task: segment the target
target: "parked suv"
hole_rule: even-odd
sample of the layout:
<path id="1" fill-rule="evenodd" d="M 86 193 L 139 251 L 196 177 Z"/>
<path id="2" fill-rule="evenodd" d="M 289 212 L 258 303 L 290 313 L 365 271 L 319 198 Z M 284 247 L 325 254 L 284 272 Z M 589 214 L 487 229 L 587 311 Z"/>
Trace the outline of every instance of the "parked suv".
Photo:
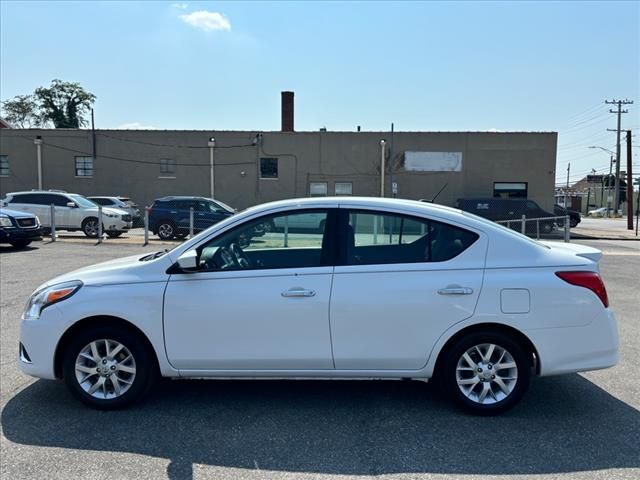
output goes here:
<path id="1" fill-rule="evenodd" d="M 184 238 L 189 234 L 190 226 L 190 209 L 193 208 L 194 214 L 194 232 L 199 232 L 224 219 L 234 214 L 235 210 L 221 202 L 203 197 L 179 196 L 170 196 L 155 200 L 149 211 L 149 229 L 162 240 L 168 240 L 174 238 Z"/>
<path id="2" fill-rule="evenodd" d="M 77 194 L 55 191 L 26 191 L 7 194 L 3 202 L 13 210 L 35 214 L 39 219 L 44 230 L 51 230 L 51 205 L 54 204 L 55 214 L 55 226 L 57 230 L 76 231 L 82 231 L 88 237 L 94 238 L 98 236 L 98 205 L 81 195 Z M 102 211 L 103 219 L 103 231 L 110 237 L 114 238 L 129 230 L 132 226 L 131 215 L 123 210 L 104 207 Z"/>
<path id="3" fill-rule="evenodd" d="M 17 248 L 23 248 L 27 246 L 34 240 L 41 240 L 41 228 L 37 216 L 27 213 L 0 208 L 0 243 L 8 243 Z"/>
<path id="4" fill-rule="evenodd" d="M 542 220 L 538 222 L 526 222 L 526 233 L 536 233 L 539 224 L 540 233 L 550 233 L 553 229 L 555 225 L 554 214 L 543 210 L 535 201 L 524 198 L 508 198 L 490 197 L 488 198 L 466 198 L 457 200 L 457 207 L 460 209 L 493 221 L 516 220 L 521 220 L 523 216 L 531 219 L 552 217 L 547 220 Z M 513 221 L 509 225 L 512 229 L 520 231 L 522 223 Z"/>
<path id="5" fill-rule="evenodd" d="M 554 214 L 557 216 L 564 216 L 569 215 L 570 219 L 569 223 L 571 228 L 576 227 L 581 221 L 581 216 L 579 212 L 575 210 L 565 208 L 558 204 L 554 204 Z M 561 219 L 556 222 L 558 226 L 563 227 L 564 223 Z"/>
<path id="6" fill-rule="evenodd" d="M 87 198 L 100 206 L 115 208 L 123 210 L 129 213 L 132 218 L 133 228 L 142 227 L 144 222 L 142 214 L 137 204 L 134 203 L 129 197 L 117 196 L 92 196 Z"/>

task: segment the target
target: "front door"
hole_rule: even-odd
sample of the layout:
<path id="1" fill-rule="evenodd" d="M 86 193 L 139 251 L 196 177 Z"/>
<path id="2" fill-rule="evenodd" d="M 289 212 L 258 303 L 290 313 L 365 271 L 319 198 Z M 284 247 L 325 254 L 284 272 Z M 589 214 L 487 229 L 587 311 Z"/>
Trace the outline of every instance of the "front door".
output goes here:
<path id="1" fill-rule="evenodd" d="M 164 298 L 164 324 L 166 349 L 169 360 L 174 367 L 186 370 L 301 370 L 333 368 L 329 322 L 329 301 L 331 292 L 333 268 L 333 251 L 328 232 L 291 233 L 282 231 L 274 231 L 258 236 L 256 226 L 279 216 L 289 216 L 290 221 L 301 220 L 294 217 L 316 212 L 296 211 L 251 221 L 223 233 L 197 247 L 199 268 L 194 272 L 174 274 L 170 277 Z M 329 217 L 329 210 L 322 210 L 325 219 Z"/>
<path id="2" fill-rule="evenodd" d="M 485 235 L 436 221 L 379 212 L 358 210 L 341 215 L 344 230 L 342 266 L 336 266 L 335 270 L 330 312 L 335 368 L 347 370 L 418 370 L 426 365 L 431 349 L 443 332 L 452 325 L 473 315 L 481 287 L 487 242 Z"/>

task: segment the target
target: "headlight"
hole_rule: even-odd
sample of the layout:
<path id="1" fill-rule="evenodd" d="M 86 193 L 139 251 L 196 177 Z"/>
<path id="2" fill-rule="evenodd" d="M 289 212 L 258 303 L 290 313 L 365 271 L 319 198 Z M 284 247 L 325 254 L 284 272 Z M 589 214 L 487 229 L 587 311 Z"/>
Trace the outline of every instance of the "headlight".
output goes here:
<path id="1" fill-rule="evenodd" d="M 0 217 L 0 226 L 5 227 L 12 227 L 13 225 L 11 221 L 8 217 Z"/>
<path id="2" fill-rule="evenodd" d="M 120 216 L 117 214 L 111 213 L 107 213 L 103 212 L 103 215 L 109 218 L 117 218 Z"/>
<path id="3" fill-rule="evenodd" d="M 33 293 L 27 302 L 22 318 L 25 320 L 35 320 L 39 318 L 42 310 L 48 306 L 68 298 L 78 291 L 83 284 L 80 280 L 53 285 L 40 290 Z"/>

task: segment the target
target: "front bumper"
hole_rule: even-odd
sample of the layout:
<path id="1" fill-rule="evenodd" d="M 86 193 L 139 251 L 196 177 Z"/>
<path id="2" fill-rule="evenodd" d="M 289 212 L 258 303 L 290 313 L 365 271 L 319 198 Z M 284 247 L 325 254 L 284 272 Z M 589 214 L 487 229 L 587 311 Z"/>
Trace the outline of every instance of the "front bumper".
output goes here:
<path id="1" fill-rule="evenodd" d="M 42 232 L 40 227 L 35 228 L 0 228 L 0 243 L 8 243 L 12 241 L 25 240 L 41 240 L 42 236 Z"/>
<path id="2" fill-rule="evenodd" d="M 64 322 L 56 305 L 51 305 L 43 310 L 40 320 L 22 320 L 20 328 L 20 342 L 21 346 L 18 359 L 19 367 L 23 373 L 37 378 L 50 379 L 55 379 L 54 364 L 55 352 L 58 340 L 64 332 Z"/>
<path id="3" fill-rule="evenodd" d="M 525 334 L 529 337 L 538 350 L 540 370 L 540 375 L 544 376 L 602 369 L 614 366 L 619 362 L 619 341 L 616 317 L 611 309 L 606 309 L 602 315 L 598 315 L 592 322 L 584 326 L 536 329 L 525 330 Z"/>

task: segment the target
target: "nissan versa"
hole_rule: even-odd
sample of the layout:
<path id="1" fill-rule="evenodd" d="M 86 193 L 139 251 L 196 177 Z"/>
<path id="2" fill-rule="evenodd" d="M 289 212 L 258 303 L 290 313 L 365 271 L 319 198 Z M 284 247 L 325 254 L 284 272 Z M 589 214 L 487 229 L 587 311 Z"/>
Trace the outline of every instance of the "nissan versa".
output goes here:
<path id="1" fill-rule="evenodd" d="M 568 243 L 541 243 L 469 213 L 415 201 L 349 197 L 284 200 L 255 207 L 224 220 L 172 250 L 115 260 L 68 273 L 40 286 L 28 300 L 23 316 L 19 360 L 22 370 L 35 377 L 63 379 L 75 396 L 90 406 L 106 409 L 122 407 L 142 397 L 158 377 L 338 378 L 437 379 L 452 400 L 475 414 L 495 414 L 505 411 L 521 399 L 533 375 L 544 376 L 612 367 L 619 360 L 617 327 L 598 268 L 600 250 Z M 256 226 L 265 224 L 278 226 L 256 237 Z M 295 228 L 311 222 L 323 222 L 323 229 Z"/>

